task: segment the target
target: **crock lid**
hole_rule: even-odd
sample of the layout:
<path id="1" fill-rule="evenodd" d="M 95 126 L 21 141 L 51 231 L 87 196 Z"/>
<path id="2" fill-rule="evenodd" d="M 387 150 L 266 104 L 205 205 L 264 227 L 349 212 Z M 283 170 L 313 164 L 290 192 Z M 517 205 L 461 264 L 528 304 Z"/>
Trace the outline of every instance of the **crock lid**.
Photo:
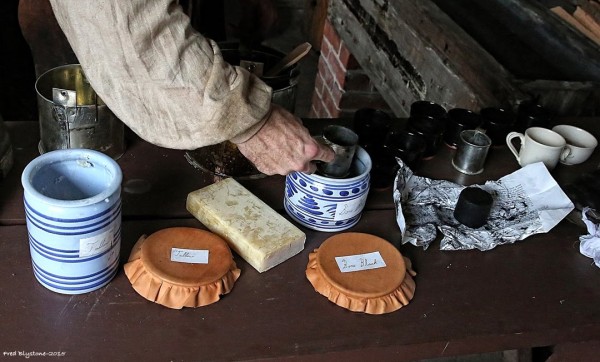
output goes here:
<path id="1" fill-rule="evenodd" d="M 361 233 L 341 233 L 329 238 L 317 249 L 309 255 L 309 261 L 306 272 L 307 277 L 317 292 L 327 297 L 331 301 L 349 310 L 374 314 L 381 314 L 394 311 L 407 304 L 414 295 L 415 285 L 412 276 L 416 275 L 412 269 L 410 261 L 402 256 L 398 250 L 386 240 L 373 235 Z M 342 271 L 348 266 L 353 271 Z M 363 260 L 365 264 L 359 265 Z"/>
<path id="2" fill-rule="evenodd" d="M 133 248 L 128 263 L 124 266 L 126 274 L 135 290 L 146 299 L 171 308 L 179 309 L 183 307 L 197 307 L 213 303 L 219 300 L 221 295 L 229 293 L 240 274 L 240 270 L 236 266 L 229 248 L 225 241 L 217 235 L 205 230 L 185 227 L 176 227 L 157 231 L 148 237 L 142 236 Z"/>

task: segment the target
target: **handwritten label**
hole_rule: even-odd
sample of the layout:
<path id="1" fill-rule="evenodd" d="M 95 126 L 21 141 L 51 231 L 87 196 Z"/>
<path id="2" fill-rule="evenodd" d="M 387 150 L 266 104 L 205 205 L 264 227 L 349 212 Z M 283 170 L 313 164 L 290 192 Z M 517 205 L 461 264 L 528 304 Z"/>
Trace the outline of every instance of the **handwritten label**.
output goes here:
<path id="1" fill-rule="evenodd" d="M 383 259 L 378 251 L 369 253 L 354 255 L 347 256 L 335 257 L 336 262 L 338 265 L 340 271 L 344 273 L 347 272 L 352 272 L 387 267 Z"/>
<path id="2" fill-rule="evenodd" d="M 180 249 L 182 248 L 171 248 L 171 261 L 175 262 L 197 264 L 208 264 L 209 252 L 208 250 Z"/>
<path id="3" fill-rule="evenodd" d="M 361 212 L 364 207 L 366 200 L 366 194 L 364 197 L 360 197 L 352 200 L 343 202 L 339 202 L 336 208 L 334 219 L 336 221 L 341 220 L 345 220 L 353 217 L 357 215 Z"/>
<path id="4" fill-rule="evenodd" d="M 87 238 L 80 239 L 79 253 L 79 257 L 87 257 L 103 253 L 111 247 L 113 242 L 114 238 L 113 230 L 111 229 L 100 234 Z"/>

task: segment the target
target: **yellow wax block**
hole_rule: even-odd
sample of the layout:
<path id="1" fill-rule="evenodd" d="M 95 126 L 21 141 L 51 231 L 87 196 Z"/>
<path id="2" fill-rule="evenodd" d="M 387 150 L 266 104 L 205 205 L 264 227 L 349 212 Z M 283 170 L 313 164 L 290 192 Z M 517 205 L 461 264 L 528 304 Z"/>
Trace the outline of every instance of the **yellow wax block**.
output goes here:
<path id="1" fill-rule="evenodd" d="M 232 249 L 258 271 L 263 272 L 279 264 L 297 254 L 304 249 L 306 235 L 300 230 L 232 178 L 228 178 L 188 194 L 186 208 L 193 215 L 210 230 L 224 238 Z"/>

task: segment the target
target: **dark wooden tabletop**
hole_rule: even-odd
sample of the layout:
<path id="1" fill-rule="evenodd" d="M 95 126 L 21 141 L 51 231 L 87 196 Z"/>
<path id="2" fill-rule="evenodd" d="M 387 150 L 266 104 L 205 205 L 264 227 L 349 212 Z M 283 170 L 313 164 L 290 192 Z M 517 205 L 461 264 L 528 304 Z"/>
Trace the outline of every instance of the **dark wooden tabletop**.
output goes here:
<path id="1" fill-rule="evenodd" d="M 123 187 L 122 198 L 124 219 L 135 218 L 187 218 L 191 216 L 185 208 L 185 201 L 188 193 L 214 182 L 218 177 L 192 166 L 185 157 L 185 151 L 158 147 L 143 141 L 134 135 L 128 133 L 126 151 L 117 161 L 123 172 Z M 12 140 L 15 163 L 7 178 L 3 180 L 0 190 L 0 225 L 25 224 L 25 219 L 22 197 L 21 174 L 26 165 L 38 155 L 38 144 L 40 140 L 38 122 L 6 122 Z M 283 211 L 284 176 L 272 176 L 256 180 L 242 180 L 241 183 L 275 210 Z M 386 190 L 374 190 L 369 197 L 367 209 L 388 209 L 393 207 L 391 188 Z M 309 124 L 317 133 L 321 125 L 340 121 L 315 120 Z"/>
<path id="2" fill-rule="evenodd" d="M 395 312 L 376 316 L 350 312 L 333 304 L 314 290 L 305 276 L 308 254 L 332 234 L 303 229 L 307 235 L 304 252 L 261 275 L 239 257 L 234 257 L 242 272 L 232 291 L 215 304 L 195 309 L 172 310 L 147 301 L 134 291 L 122 270 L 106 287 L 87 294 L 71 296 L 54 293 L 41 286 L 33 277 L 22 207 L 20 173 L 26 164 L 37 155 L 36 122 L 9 123 L 15 154 L 15 166 L 0 188 L 0 257 L 0 320 L 0 345 L 4 351 L 44 352 L 63 351 L 68 360 L 231 360 L 299 358 L 304 360 L 359 359 L 412 360 L 599 339 L 600 332 L 600 271 L 590 259 L 580 254 L 578 239 L 586 230 L 565 220 L 547 234 L 538 234 L 512 245 L 501 246 L 489 251 L 440 251 L 437 241 L 428 250 L 399 244 L 401 237 L 395 218 L 390 190 L 373 190 L 361 221 L 351 231 L 371 233 L 389 240 L 411 259 L 417 272 L 415 297 L 408 305 Z M 123 194 L 123 212 L 121 262 L 125 261 L 138 237 L 171 226 L 204 227 L 185 210 L 185 198 L 188 193 L 210 182 L 212 178 L 188 164 L 181 151 L 162 149 L 137 140 L 129 144 L 126 154 L 118 161 L 124 173 L 124 180 L 145 179 L 153 186 L 146 194 Z M 418 170 L 423 176 L 449 179 L 466 185 L 499 178 L 517 169 L 518 165 L 504 146 L 492 150 L 483 175 L 461 177 L 449 163 L 452 152 L 448 147 Z M 277 210 L 282 210 L 283 177 L 270 177 L 243 184 Z M 552 173 L 561 182 L 567 182 L 582 172 L 596 167 L 600 160 L 597 152 L 585 165 L 568 167 L 560 164 Z M 599 136 L 598 119 L 576 120 Z"/>

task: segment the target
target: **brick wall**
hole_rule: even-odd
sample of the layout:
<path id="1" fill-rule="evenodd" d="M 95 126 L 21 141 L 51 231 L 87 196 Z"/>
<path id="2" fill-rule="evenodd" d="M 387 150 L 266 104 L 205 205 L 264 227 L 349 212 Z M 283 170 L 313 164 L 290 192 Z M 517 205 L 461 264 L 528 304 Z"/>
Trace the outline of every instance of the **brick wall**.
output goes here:
<path id="1" fill-rule="evenodd" d="M 366 107 L 383 109 L 389 111 L 388 106 L 350 52 L 329 21 L 327 20 L 324 25 L 320 56 L 318 63 L 318 69 L 309 117 L 322 118 L 351 117 L 357 109 Z"/>

